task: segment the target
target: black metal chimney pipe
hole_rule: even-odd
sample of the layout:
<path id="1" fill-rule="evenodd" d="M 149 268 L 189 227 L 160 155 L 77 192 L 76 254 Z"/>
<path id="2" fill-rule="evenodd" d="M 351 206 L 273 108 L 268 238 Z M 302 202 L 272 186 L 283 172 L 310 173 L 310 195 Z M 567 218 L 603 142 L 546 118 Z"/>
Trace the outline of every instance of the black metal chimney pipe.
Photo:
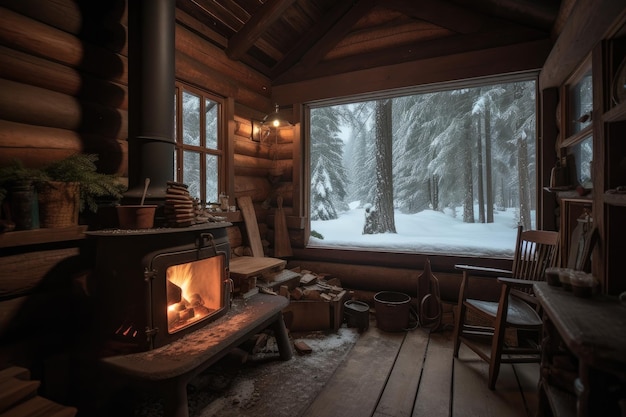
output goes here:
<path id="1" fill-rule="evenodd" d="M 174 137 L 175 51 L 175 0 L 129 0 L 128 5 L 128 44 L 129 134 L 128 143 L 129 187 L 124 199 L 126 204 L 135 204 L 140 201 L 146 177 L 152 181 L 145 202 L 151 204 L 164 204 L 166 183 L 173 178 L 175 141 Z"/>

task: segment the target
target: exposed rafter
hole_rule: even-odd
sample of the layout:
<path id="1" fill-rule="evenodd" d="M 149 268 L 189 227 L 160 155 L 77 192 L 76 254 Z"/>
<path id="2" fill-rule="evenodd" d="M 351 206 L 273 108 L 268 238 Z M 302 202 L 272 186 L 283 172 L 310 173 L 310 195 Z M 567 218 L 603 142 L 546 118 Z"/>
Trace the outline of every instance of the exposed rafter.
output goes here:
<path id="1" fill-rule="evenodd" d="M 476 13 L 467 8 L 438 0 L 422 0 L 418 2 L 408 2 L 404 0 L 377 0 L 380 6 L 386 7 L 434 24 L 458 33 L 466 34 L 475 32 L 481 29 L 486 20 L 484 14 Z"/>
<path id="2" fill-rule="evenodd" d="M 572 0 L 176 0 L 179 23 L 222 49 L 227 57 L 242 63 L 278 84 L 329 74 L 406 62 L 415 59 L 459 53 L 546 39 L 555 39 L 554 33 L 559 31 L 559 9 L 562 13 L 569 8 L 560 8 L 561 4 L 571 4 Z"/>
<path id="3" fill-rule="evenodd" d="M 280 62 L 276 64 L 272 71 L 274 77 L 278 76 L 296 64 L 315 44 L 325 34 L 342 18 L 353 5 L 354 0 L 340 0 L 334 6 L 326 15 L 325 18 L 320 20 L 300 38 L 294 48 L 289 51 Z"/>
<path id="4" fill-rule="evenodd" d="M 309 65 L 313 65 L 322 60 L 325 55 L 347 34 L 355 23 L 374 7 L 375 4 L 374 0 L 357 0 L 352 8 L 312 47 L 306 53 L 301 60 L 301 64 L 305 66 Z"/>
<path id="5" fill-rule="evenodd" d="M 230 38 L 226 53 L 231 59 L 238 60 L 267 30 L 296 0 L 268 0 L 261 8 L 258 13 L 252 15 L 242 28 Z"/>

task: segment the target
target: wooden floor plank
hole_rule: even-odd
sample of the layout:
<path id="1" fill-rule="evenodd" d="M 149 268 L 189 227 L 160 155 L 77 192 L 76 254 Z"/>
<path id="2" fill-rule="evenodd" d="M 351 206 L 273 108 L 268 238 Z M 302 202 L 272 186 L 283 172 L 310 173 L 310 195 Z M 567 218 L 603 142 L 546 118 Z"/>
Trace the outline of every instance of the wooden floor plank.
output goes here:
<path id="1" fill-rule="evenodd" d="M 393 368 L 373 417 L 385 417 L 389 416 L 398 417 L 410 417 L 411 415 L 419 382 L 429 337 L 428 332 L 421 329 L 417 329 L 407 333 Z"/>
<path id="2" fill-rule="evenodd" d="M 513 366 L 520 385 L 520 389 L 526 405 L 527 413 L 529 417 L 537 415 L 539 397 L 538 386 L 540 367 L 538 363 L 529 363 L 527 364 L 514 364 Z"/>
<path id="3" fill-rule="evenodd" d="M 363 333 L 347 357 L 344 363 L 340 365 L 322 391 L 304 413 L 303 417 L 360 417 L 372 415 L 392 368 L 404 338 L 404 333 L 393 333 L 383 332 L 375 327 L 371 327 Z"/>
<path id="4" fill-rule="evenodd" d="M 444 333 L 431 333 L 429 342 L 421 380 L 417 394 L 412 417 L 428 416 L 437 417 L 446 417 L 450 416 L 452 381 L 453 357 L 452 342 L 450 332 Z"/>
<path id="5" fill-rule="evenodd" d="M 513 417 L 526 417 L 526 411 L 513 369 L 511 364 L 502 364 L 495 391 L 491 391 L 487 386 L 488 374 L 488 364 L 462 344 L 458 359 L 454 359 L 453 366 L 454 381 L 453 390 L 453 417 L 498 417 L 502 416 Z"/>

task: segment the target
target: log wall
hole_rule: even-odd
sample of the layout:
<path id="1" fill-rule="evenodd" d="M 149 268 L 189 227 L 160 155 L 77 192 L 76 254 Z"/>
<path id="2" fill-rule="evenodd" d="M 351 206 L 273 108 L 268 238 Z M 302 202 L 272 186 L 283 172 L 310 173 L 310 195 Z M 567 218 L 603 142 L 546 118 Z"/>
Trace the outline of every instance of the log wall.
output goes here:
<path id="1" fill-rule="evenodd" d="M 120 175 L 123 182 L 128 180 L 128 31 L 127 0 L 92 1 L 60 0 L 0 0 L 0 167 L 18 159 L 28 167 L 39 167 L 78 152 L 99 154 L 99 171 Z M 77 292 L 86 291 L 80 281 L 92 266 L 93 253 L 84 249 L 85 241 L 59 233 L 58 242 L 4 245 L 0 236 L 2 270 L 0 274 L 0 370 L 11 364 L 27 365 L 44 385 L 49 381 L 67 379 L 67 375 L 44 375 L 47 368 L 70 370 L 60 362 L 68 360 L 67 351 L 80 333 L 80 312 L 74 302 Z M 272 213 L 276 187 L 289 194 L 292 175 L 292 132 L 282 131 L 273 136 L 274 142 L 254 140 L 252 120 L 259 121 L 273 109 L 270 79 L 229 58 L 222 51 L 199 36 L 202 31 L 183 13 L 177 10 L 175 70 L 177 79 L 225 98 L 224 114 L 227 125 L 226 174 L 231 179 L 229 193 L 233 205 L 236 197 L 249 194 L 253 199 L 262 236 L 266 242 L 271 231 L 267 224 L 267 215 Z M 234 248 L 245 247 L 245 238 L 238 223 L 227 233 Z M 283 175 L 271 178 L 268 173 L 275 164 L 282 168 Z M 294 195 L 284 195 L 286 210 Z M 63 392 L 62 384 L 57 384 L 57 392 Z"/>

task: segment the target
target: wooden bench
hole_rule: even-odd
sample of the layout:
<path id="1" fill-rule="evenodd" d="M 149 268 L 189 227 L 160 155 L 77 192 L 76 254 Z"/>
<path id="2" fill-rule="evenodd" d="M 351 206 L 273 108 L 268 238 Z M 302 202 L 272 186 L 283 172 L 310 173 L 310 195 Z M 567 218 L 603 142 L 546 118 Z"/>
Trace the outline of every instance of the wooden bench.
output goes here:
<path id="1" fill-rule="evenodd" d="M 154 350 L 124 355 L 108 357 L 101 360 L 105 370 L 117 378 L 123 378 L 123 382 L 139 387 L 157 391 L 164 397 L 164 417 L 189 417 L 186 386 L 191 379 L 212 365 L 234 348 L 247 340 L 255 334 L 269 327 L 274 330 L 281 360 L 289 360 L 292 356 L 292 350 L 282 314 L 282 309 L 288 305 L 286 297 L 263 294 L 258 294 L 246 300 L 234 300 L 233 305 L 228 313 L 209 324 L 167 345 Z"/>

